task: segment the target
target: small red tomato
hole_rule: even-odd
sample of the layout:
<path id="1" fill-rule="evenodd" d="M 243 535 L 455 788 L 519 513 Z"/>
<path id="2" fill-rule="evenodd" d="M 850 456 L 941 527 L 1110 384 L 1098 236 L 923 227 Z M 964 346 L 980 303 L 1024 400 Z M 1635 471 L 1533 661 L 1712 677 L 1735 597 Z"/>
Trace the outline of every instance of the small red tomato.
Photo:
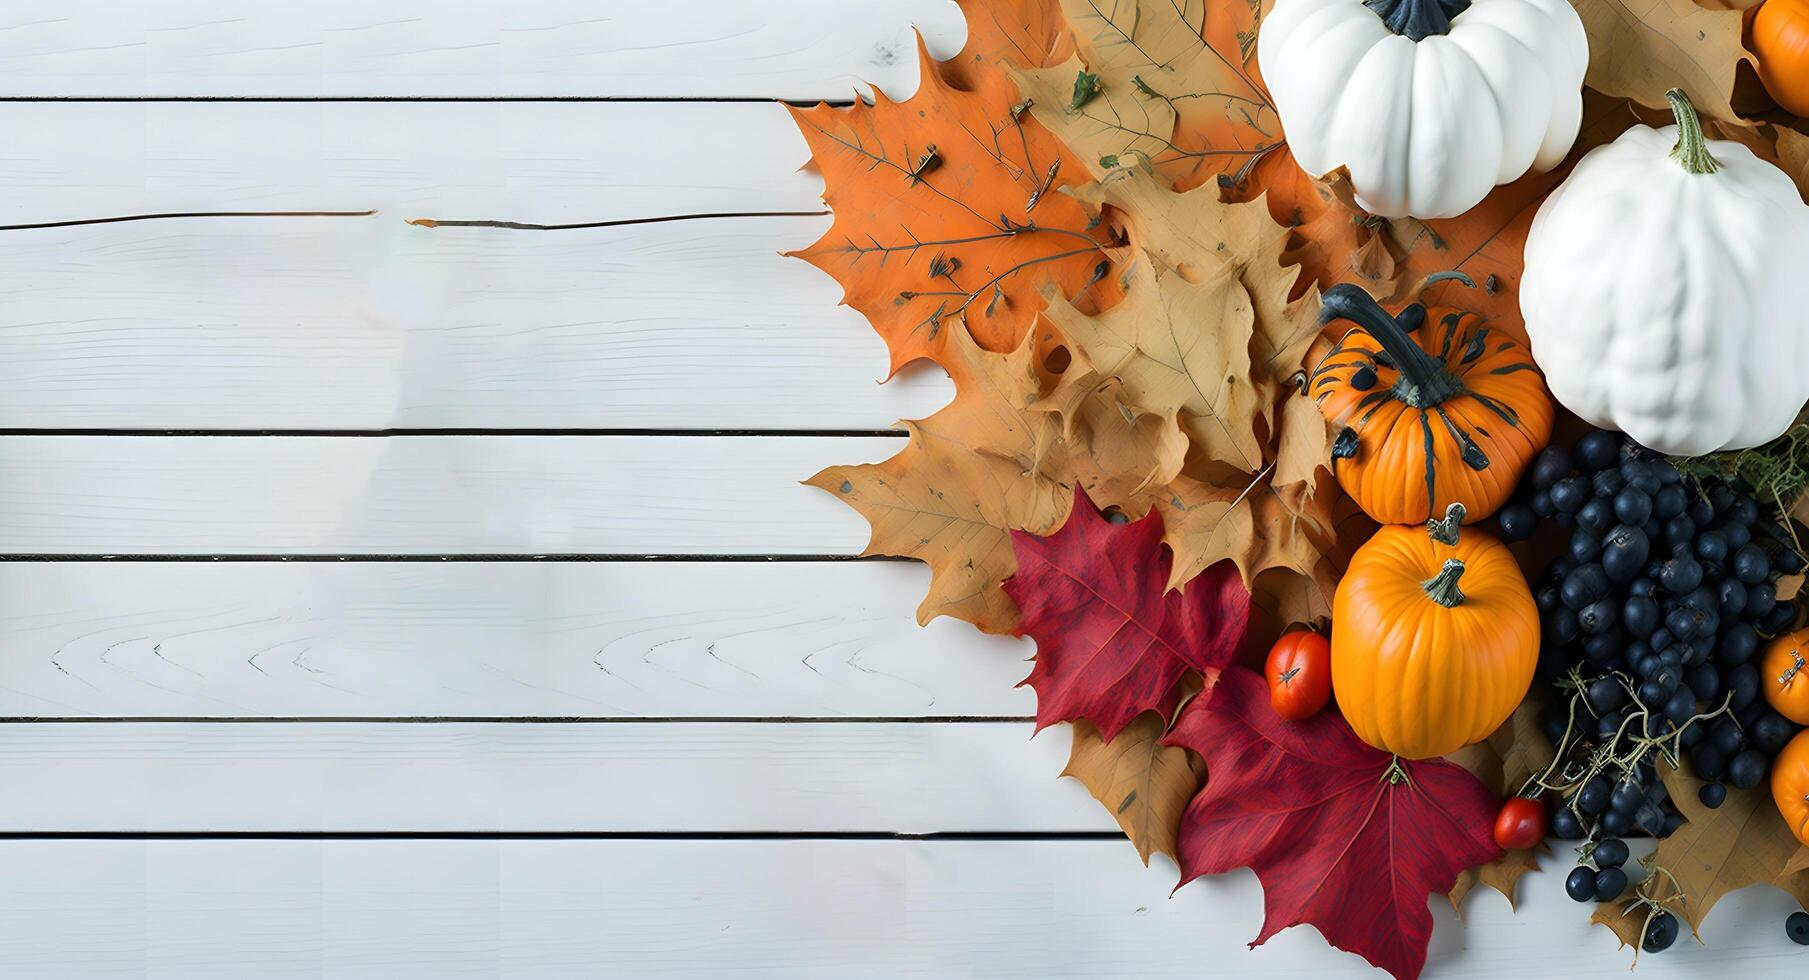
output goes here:
<path id="1" fill-rule="evenodd" d="M 1302 720 L 1320 711 L 1328 702 L 1331 692 L 1330 642 L 1321 634 L 1307 629 L 1284 634 L 1271 649 L 1266 660 L 1265 672 L 1270 689 L 1272 707 L 1280 717 L 1290 720 Z"/>
<path id="2" fill-rule="evenodd" d="M 1537 846 L 1547 835 L 1548 820 L 1547 809 L 1543 801 L 1516 795 L 1508 799 L 1503 805 L 1494 824 L 1493 833 L 1496 843 L 1504 849 L 1529 849 Z"/>

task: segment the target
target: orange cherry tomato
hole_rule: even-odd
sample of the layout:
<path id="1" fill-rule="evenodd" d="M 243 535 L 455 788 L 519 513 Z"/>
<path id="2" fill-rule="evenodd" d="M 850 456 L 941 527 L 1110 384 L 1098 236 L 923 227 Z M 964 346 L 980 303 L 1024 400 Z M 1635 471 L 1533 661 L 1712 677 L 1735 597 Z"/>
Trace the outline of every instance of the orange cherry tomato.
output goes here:
<path id="1" fill-rule="evenodd" d="M 1269 686 L 1272 706 L 1278 715 L 1289 720 L 1302 720 L 1320 711 L 1328 702 L 1331 692 L 1330 644 L 1326 637 L 1316 631 L 1300 630 L 1284 634 L 1273 646 L 1267 657 L 1265 671 Z"/>
<path id="2" fill-rule="evenodd" d="M 1515 795 L 1506 801 L 1499 812 L 1493 828 L 1494 839 L 1498 845 L 1505 849 L 1529 849 L 1538 845 L 1546 837 L 1548 822 L 1547 809 L 1543 801 Z"/>

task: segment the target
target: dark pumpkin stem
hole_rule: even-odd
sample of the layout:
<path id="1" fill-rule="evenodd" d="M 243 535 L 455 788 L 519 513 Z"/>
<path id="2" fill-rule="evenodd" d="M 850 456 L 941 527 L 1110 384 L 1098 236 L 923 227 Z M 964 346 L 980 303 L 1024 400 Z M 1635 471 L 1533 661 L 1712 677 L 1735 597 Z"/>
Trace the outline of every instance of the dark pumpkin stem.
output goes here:
<path id="1" fill-rule="evenodd" d="M 1709 152 L 1706 139 L 1696 112 L 1684 91 L 1675 87 L 1666 93 L 1674 115 L 1679 137 L 1669 156 L 1689 173 L 1699 175 L 1712 174 L 1719 170 L 1719 164 Z"/>
<path id="2" fill-rule="evenodd" d="M 1449 33 L 1451 20 L 1470 6 L 1470 0 L 1365 0 L 1365 5 L 1381 19 L 1392 32 L 1418 42 L 1429 36 L 1442 35 Z"/>
<path id="3" fill-rule="evenodd" d="M 1459 587 L 1459 581 L 1465 570 L 1465 564 L 1458 558 L 1449 558 L 1444 563 L 1439 574 L 1421 585 L 1429 598 L 1443 607 L 1452 608 L 1462 604 L 1466 598 Z"/>
<path id="4" fill-rule="evenodd" d="M 1454 501 L 1448 507 L 1444 519 L 1432 519 L 1428 521 L 1428 533 L 1435 542 L 1449 546 L 1454 546 L 1458 543 L 1462 521 L 1467 514 L 1463 503 Z"/>
<path id="5" fill-rule="evenodd" d="M 1439 360 L 1424 350 L 1411 338 L 1411 330 L 1425 321 L 1426 309 L 1418 304 L 1407 306 L 1397 317 L 1391 316 L 1363 288 L 1347 283 L 1334 286 L 1324 293 L 1320 320 L 1323 325 L 1340 318 L 1356 323 L 1376 338 L 1402 375 L 1395 385 L 1395 396 L 1413 408 L 1425 409 L 1439 404 L 1461 392 L 1461 385 Z"/>

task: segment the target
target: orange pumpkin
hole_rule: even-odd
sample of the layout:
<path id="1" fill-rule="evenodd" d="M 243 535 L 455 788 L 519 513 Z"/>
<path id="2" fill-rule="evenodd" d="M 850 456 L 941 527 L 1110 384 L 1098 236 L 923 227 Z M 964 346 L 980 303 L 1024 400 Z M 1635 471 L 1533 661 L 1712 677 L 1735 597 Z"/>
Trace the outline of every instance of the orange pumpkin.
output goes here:
<path id="1" fill-rule="evenodd" d="M 1449 503 L 1462 503 L 1472 520 L 1487 517 L 1507 501 L 1527 464 L 1549 441 L 1555 412 L 1542 376 L 1523 344 L 1478 322 L 1472 314 L 1411 305 L 1392 317 L 1360 287 L 1344 283 L 1325 291 L 1321 322 L 1343 319 L 1356 323 L 1312 373 L 1309 388 L 1327 419 L 1341 427 L 1332 449 L 1332 466 L 1342 487 L 1370 517 L 1383 524 L 1418 524 L 1443 512 Z"/>
<path id="2" fill-rule="evenodd" d="M 1799 116 L 1809 116 L 1809 0 L 1767 0 L 1751 18 L 1749 45 L 1756 58 L 1759 75 L 1771 97 L 1787 111 Z"/>
<path id="3" fill-rule="evenodd" d="M 1760 663 L 1760 679 L 1765 700 L 1780 714 L 1800 725 L 1809 725 L 1809 627 L 1795 632 L 1780 636 L 1769 645 Z"/>
<path id="4" fill-rule="evenodd" d="M 1771 786 L 1775 803 L 1787 824 L 1799 841 L 1809 846 L 1809 730 L 1799 733 L 1786 745 L 1773 762 Z"/>
<path id="5" fill-rule="evenodd" d="M 1463 508 L 1453 505 L 1450 517 L 1427 526 L 1384 526 L 1355 553 L 1333 599 L 1332 682 L 1336 700 L 1356 735 L 1376 748 L 1410 759 L 1442 756 L 1489 736 L 1518 707 L 1531 682 L 1539 651 L 1539 620 L 1534 600 L 1513 556 L 1500 541 L 1477 529 L 1456 530 Z"/>

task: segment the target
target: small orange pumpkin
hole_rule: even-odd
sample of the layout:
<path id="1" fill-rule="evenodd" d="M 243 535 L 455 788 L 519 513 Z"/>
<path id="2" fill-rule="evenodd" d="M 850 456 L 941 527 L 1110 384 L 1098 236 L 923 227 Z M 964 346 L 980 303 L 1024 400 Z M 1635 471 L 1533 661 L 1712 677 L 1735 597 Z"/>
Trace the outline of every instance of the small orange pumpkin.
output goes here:
<path id="1" fill-rule="evenodd" d="M 1528 692 L 1539 653 L 1539 620 L 1534 600 L 1514 558 L 1502 542 L 1477 529 L 1456 530 L 1464 509 L 1453 504 L 1446 519 L 1423 526 L 1384 526 L 1355 553 L 1333 599 L 1332 684 L 1339 707 L 1358 737 L 1374 747 L 1410 759 L 1442 756 L 1487 737 L 1509 717 Z"/>
<path id="2" fill-rule="evenodd" d="M 1760 663 L 1760 679 L 1765 700 L 1781 715 L 1800 725 L 1809 725 L 1809 627 L 1795 632 L 1781 635 L 1770 643 Z"/>
<path id="3" fill-rule="evenodd" d="M 1773 762 L 1771 785 L 1774 801 L 1790 829 L 1802 844 L 1809 845 L 1809 730 L 1797 734 L 1784 748 Z"/>
<path id="4" fill-rule="evenodd" d="M 1751 18 L 1749 45 L 1756 58 L 1759 76 L 1773 99 L 1787 111 L 1799 116 L 1809 116 L 1809 0 L 1767 0 Z"/>
<path id="5" fill-rule="evenodd" d="M 1340 283 L 1324 293 L 1321 322 L 1343 319 L 1357 323 L 1313 371 L 1309 388 L 1327 419 L 1341 427 L 1332 448 L 1332 466 L 1342 487 L 1372 519 L 1384 524 L 1419 524 L 1441 514 L 1449 503 L 1461 503 L 1473 520 L 1487 517 L 1507 501 L 1529 461 L 1548 443 L 1554 419 L 1553 404 L 1541 374 L 1522 343 L 1480 324 L 1472 314 L 1451 310 L 1428 311 L 1416 303 L 1391 316 L 1359 286 Z"/>

